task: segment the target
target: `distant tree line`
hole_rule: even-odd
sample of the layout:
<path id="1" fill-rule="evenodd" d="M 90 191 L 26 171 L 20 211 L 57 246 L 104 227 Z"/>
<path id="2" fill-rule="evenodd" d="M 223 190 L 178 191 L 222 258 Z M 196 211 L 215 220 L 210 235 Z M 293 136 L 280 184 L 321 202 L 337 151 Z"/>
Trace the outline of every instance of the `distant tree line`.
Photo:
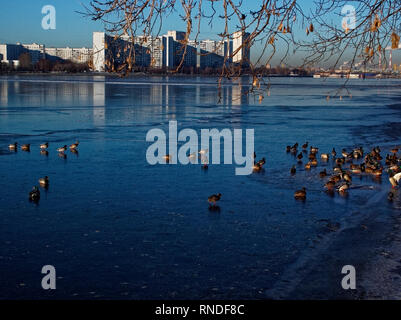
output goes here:
<path id="1" fill-rule="evenodd" d="M 0 63 L 0 73 L 19 72 L 60 72 L 73 73 L 88 72 L 91 68 L 90 64 L 86 63 L 78 63 L 68 60 L 56 60 L 42 59 L 35 63 L 32 62 L 31 54 L 25 52 L 20 55 L 18 61 L 18 66 L 13 66 L 6 63 Z"/>

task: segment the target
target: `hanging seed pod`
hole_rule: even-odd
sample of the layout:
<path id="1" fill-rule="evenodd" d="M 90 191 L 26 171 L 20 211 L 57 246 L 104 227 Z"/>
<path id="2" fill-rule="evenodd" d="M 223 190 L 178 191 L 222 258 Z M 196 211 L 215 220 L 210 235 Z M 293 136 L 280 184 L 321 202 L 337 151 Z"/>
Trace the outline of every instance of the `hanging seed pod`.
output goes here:
<path id="1" fill-rule="evenodd" d="M 309 31 L 312 32 L 314 31 L 314 27 L 312 23 L 311 23 L 309 27 Z"/>

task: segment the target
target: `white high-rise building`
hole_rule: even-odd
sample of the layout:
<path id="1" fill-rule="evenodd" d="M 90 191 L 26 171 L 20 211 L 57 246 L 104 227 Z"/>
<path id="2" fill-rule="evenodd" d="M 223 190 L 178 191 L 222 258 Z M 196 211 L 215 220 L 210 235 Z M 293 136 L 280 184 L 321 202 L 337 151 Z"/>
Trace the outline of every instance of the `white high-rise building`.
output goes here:
<path id="1" fill-rule="evenodd" d="M 236 63 L 241 63 L 246 65 L 249 64 L 250 60 L 250 44 L 247 43 L 247 39 L 249 38 L 250 34 L 242 31 L 238 31 L 233 34 L 233 62 Z"/>

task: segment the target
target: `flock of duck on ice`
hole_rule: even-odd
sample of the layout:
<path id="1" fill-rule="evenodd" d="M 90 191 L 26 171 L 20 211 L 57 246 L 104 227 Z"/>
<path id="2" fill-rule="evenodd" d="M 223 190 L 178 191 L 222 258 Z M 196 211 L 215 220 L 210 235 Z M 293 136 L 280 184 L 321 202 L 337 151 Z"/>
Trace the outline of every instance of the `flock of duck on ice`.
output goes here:
<path id="1" fill-rule="evenodd" d="M 382 164 L 381 148 L 375 147 L 369 152 L 365 153 L 362 147 L 358 147 L 349 152 L 343 149 L 338 157 L 334 147 L 330 153 L 320 153 L 320 160 L 327 163 L 332 156 L 333 162 L 333 169 L 332 173 L 327 172 L 326 168 L 319 173 L 320 178 L 326 179 L 324 186 L 327 192 L 332 193 L 336 190 L 340 195 L 345 195 L 352 184 L 352 175 L 368 174 L 373 176 L 380 177 L 383 173 L 384 167 Z M 394 195 L 393 190 L 398 186 L 401 179 L 401 158 L 398 157 L 399 148 L 392 148 L 385 158 L 385 164 L 389 177 L 392 188 L 388 195 L 388 200 L 392 202 Z M 310 170 L 314 167 L 318 167 L 318 157 L 319 149 L 310 145 L 308 153 L 308 142 L 302 145 L 302 150 L 298 153 L 298 143 L 286 147 L 286 152 L 294 155 L 299 163 L 302 163 L 303 159 L 307 157 L 308 161 L 304 166 L 305 170 Z M 66 158 L 65 152 L 69 149 L 73 153 L 78 153 L 79 140 L 69 146 L 65 145 L 56 149 L 60 157 Z M 254 153 L 254 160 L 253 171 L 256 173 L 261 172 L 266 162 L 265 157 L 256 162 L 256 154 Z M 35 185 L 29 193 L 29 201 L 38 202 L 40 198 L 40 189 Z M 218 193 L 208 197 L 209 206 L 212 210 L 219 207 L 215 204 L 221 199 L 222 194 Z M 307 192 L 305 186 L 301 189 L 294 192 L 294 198 L 298 200 L 306 200 Z M 38 180 L 40 187 L 47 189 L 49 185 L 49 178 L 46 176 Z M 48 151 L 49 143 L 47 142 L 39 145 L 40 153 L 48 156 Z M 18 143 L 16 142 L 9 145 L 9 151 L 18 151 Z M 32 145 L 28 144 L 24 144 L 20 146 L 22 151 L 30 151 Z M 296 168 L 294 164 L 289 171 L 291 175 L 296 175 Z M 171 161 L 171 156 L 167 155 L 163 157 L 167 163 Z M 208 165 L 205 161 L 202 168 L 207 171 Z M 360 161 L 359 165 L 353 162 Z M 204 151 L 200 151 L 201 156 Z"/>

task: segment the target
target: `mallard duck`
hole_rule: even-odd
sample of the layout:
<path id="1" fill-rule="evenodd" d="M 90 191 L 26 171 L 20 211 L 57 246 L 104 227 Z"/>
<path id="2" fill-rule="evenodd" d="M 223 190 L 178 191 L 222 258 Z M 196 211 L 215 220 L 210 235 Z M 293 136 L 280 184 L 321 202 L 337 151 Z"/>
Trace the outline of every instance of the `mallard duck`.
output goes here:
<path id="1" fill-rule="evenodd" d="M 342 173 L 343 169 L 342 171 L 342 166 L 340 165 L 338 165 L 333 168 L 334 173 Z"/>
<path id="2" fill-rule="evenodd" d="M 30 144 L 24 144 L 21 146 L 21 150 L 26 151 L 30 151 Z"/>
<path id="3" fill-rule="evenodd" d="M 309 162 L 305 164 L 305 168 L 306 170 L 310 170 L 311 168 L 311 163 Z"/>
<path id="4" fill-rule="evenodd" d="M 303 154 L 301 153 L 300 152 L 297 156 L 298 161 L 301 161 L 303 157 Z"/>
<path id="5" fill-rule="evenodd" d="M 381 176 L 382 174 L 382 168 L 377 168 L 379 169 L 374 169 L 371 173 L 372 175 L 377 176 Z"/>
<path id="6" fill-rule="evenodd" d="M 208 200 L 209 204 L 214 206 L 215 205 L 217 201 L 219 201 L 222 195 L 221 193 L 217 193 L 219 194 L 214 194 L 208 197 Z"/>
<path id="7" fill-rule="evenodd" d="M 64 147 L 57 148 L 57 151 L 60 153 L 62 153 L 66 151 L 67 149 L 67 145 L 62 146 Z"/>
<path id="8" fill-rule="evenodd" d="M 336 157 L 336 153 L 337 155 L 335 148 L 333 148 L 331 153 L 333 157 Z"/>
<path id="9" fill-rule="evenodd" d="M 40 192 L 39 190 L 35 185 L 32 190 L 31 192 L 30 190 L 29 196 L 29 200 L 32 201 L 36 202 L 39 201 L 40 197 Z"/>
<path id="10" fill-rule="evenodd" d="M 255 172 L 259 172 L 263 169 L 261 165 L 259 163 L 255 163 L 253 166 L 253 171 Z"/>
<path id="11" fill-rule="evenodd" d="M 318 153 L 319 148 L 315 147 L 310 146 L 312 147 L 310 147 L 310 152 L 313 153 Z"/>
<path id="12" fill-rule="evenodd" d="M 40 149 L 44 150 L 48 148 L 49 144 L 47 141 L 46 143 L 40 144 Z"/>
<path id="13" fill-rule="evenodd" d="M 359 174 L 362 173 L 361 167 L 359 165 L 351 164 L 350 169 L 351 172 L 355 174 Z"/>
<path id="14" fill-rule="evenodd" d="M 349 157 L 349 153 L 347 153 L 345 149 L 342 149 L 342 155 L 344 158 L 348 158 Z"/>
<path id="15" fill-rule="evenodd" d="M 306 198 L 306 188 L 304 187 L 300 190 L 295 191 L 294 196 L 295 199 L 300 200 L 305 200 Z"/>
<path id="16" fill-rule="evenodd" d="M 317 166 L 318 164 L 318 162 L 316 158 L 310 161 L 311 166 Z"/>
<path id="17" fill-rule="evenodd" d="M 70 145 L 69 147 L 72 151 L 73 150 L 77 149 L 79 145 L 79 141 L 76 141 L 76 142 Z"/>
<path id="18" fill-rule="evenodd" d="M 261 167 L 264 167 L 262 166 L 266 163 L 266 159 L 264 157 L 255 164 L 257 164 Z"/>
<path id="19" fill-rule="evenodd" d="M 397 148 L 393 148 L 392 150 L 391 148 L 391 153 L 395 154 L 398 153 L 399 149 Z"/>
<path id="20" fill-rule="evenodd" d="M 41 178 L 38 180 L 40 185 L 40 186 L 45 187 L 47 187 L 49 184 L 49 180 L 48 176 L 44 176 L 46 177 Z"/>
<path id="21" fill-rule="evenodd" d="M 308 158 L 310 160 L 315 160 L 316 158 L 316 154 L 314 153 L 309 153 Z"/>
<path id="22" fill-rule="evenodd" d="M 340 193 L 345 193 L 349 188 L 349 183 L 347 182 L 343 184 L 337 188 L 337 191 Z"/>
<path id="23" fill-rule="evenodd" d="M 12 143 L 14 144 L 9 144 L 8 148 L 10 149 L 8 150 L 17 150 L 18 144 L 17 142 Z"/>
<path id="24" fill-rule="evenodd" d="M 352 180 L 351 176 L 347 173 L 346 172 L 341 174 L 341 178 L 345 181 L 351 183 L 352 181 Z"/>
<path id="25" fill-rule="evenodd" d="M 329 160 L 329 154 L 327 153 L 322 153 L 321 155 L 321 159 L 326 161 Z"/>
<path id="26" fill-rule="evenodd" d="M 307 149 L 308 145 L 308 140 L 306 143 L 302 145 L 302 147 L 303 149 Z"/>
<path id="27" fill-rule="evenodd" d="M 327 176 L 327 172 L 325 168 L 324 170 L 319 173 L 319 176 L 322 178 L 326 176 Z"/>
<path id="28" fill-rule="evenodd" d="M 345 163 L 345 158 L 344 157 L 342 158 L 336 158 L 335 162 L 336 162 L 337 165 L 341 165 Z"/>
<path id="29" fill-rule="evenodd" d="M 291 175 L 295 175 L 296 171 L 295 165 L 293 165 L 290 171 Z"/>

